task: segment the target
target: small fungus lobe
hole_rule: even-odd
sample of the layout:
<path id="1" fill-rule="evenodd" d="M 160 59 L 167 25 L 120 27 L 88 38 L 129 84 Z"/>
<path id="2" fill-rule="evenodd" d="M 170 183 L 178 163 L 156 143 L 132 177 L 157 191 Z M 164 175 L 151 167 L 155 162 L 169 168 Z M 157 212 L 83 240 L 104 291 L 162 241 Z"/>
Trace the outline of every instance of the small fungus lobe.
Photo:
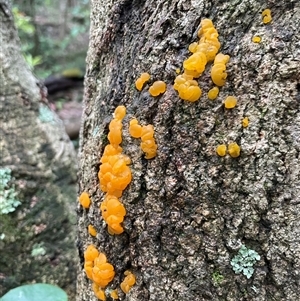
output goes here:
<path id="1" fill-rule="evenodd" d="M 93 281 L 92 288 L 96 297 L 100 300 L 105 301 L 106 299 L 105 293 L 104 290 L 103 290 L 94 282 Z"/>
<path id="2" fill-rule="evenodd" d="M 249 119 L 250 118 L 246 117 L 245 118 L 244 117 L 242 121 L 242 125 L 244 128 L 248 127 L 249 123 Z"/>
<path id="3" fill-rule="evenodd" d="M 230 143 L 228 146 L 228 152 L 231 157 L 235 158 L 240 156 L 240 147 L 237 143 L 233 142 L 235 143 Z"/>
<path id="4" fill-rule="evenodd" d="M 166 90 L 166 83 L 165 83 L 162 81 L 155 81 L 149 89 L 149 93 L 153 96 L 157 96 L 164 93 Z"/>
<path id="5" fill-rule="evenodd" d="M 135 85 L 137 89 L 137 90 L 141 91 L 145 82 L 147 82 L 150 78 L 150 74 L 148 73 L 142 73 L 138 79 L 136 80 Z"/>
<path id="6" fill-rule="evenodd" d="M 142 127 L 143 126 L 139 125 L 138 120 L 134 118 L 134 119 L 131 120 L 129 126 L 129 132 L 132 137 L 136 138 L 140 138 L 141 136 L 142 131 Z"/>
<path id="7" fill-rule="evenodd" d="M 113 289 L 110 293 L 111 298 L 115 299 L 119 299 L 119 297 L 116 288 L 114 291 Z"/>
<path id="8" fill-rule="evenodd" d="M 125 271 L 124 274 L 126 276 L 122 282 L 120 286 L 121 286 L 122 291 L 126 294 L 128 293 L 132 286 L 136 283 L 136 279 L 134 275 L 129 271 Z"/>
<path id="9" fill-rule="evenodd" d="M 269 9 L 264 9 L 262 13 L 263 23 L 266 24 L 270 23 L 272 20 L 271 14 L 271 10 Z"/>
<path id="10" fill-rule="evenodd" d="M 215 100 L 217 97 L 219 93 L 219 88 L 216 86 L 214 87 L 208 91 L 208 98 L 211 100 Z"/>
<path id="11" fill-rule="evenodd" d="M 216 153 L 220 156 L 222 157 L 226 155 L 227 149 L 226 145 L 224 144 L 220 144 L 222 145 L 218 145 L 216 149 Z"/>
<path id="12" fill-rule="evenodd" d="M 256 43 L 260 43 L 261 41 L 261 37 L 259 36 L 253 36 L 252 41 L 252 42 Z"/>
<path id="13" fill-rule="evenodd" d="M 82 193 L 79 198 L 79 201 L 82 206 L 87 209 L 88 208 L 90 207 L 90 203 L 91 203 L 89 195 L 87 192 L 82 192 Z"/>
<path id="14" fill-rule="evenodd" d="M 95 228 L 91 225 L 88 226 L 88 231 L 90 235 L 95 237 L 97 234 L 97 232 Z"/>
<path id="15" fill-rule="evenodd" d="M 230 58 L 230 56 L 229 55 L 225 55 L 221 53 L 217 54 L 214 60 L 214 63 L 211 70 L 211 78 L 215 85 L 220 86 L 224 86 L 227 76 L 226 69 L 226 65 L 228 62 Z"/>
<path id="16" fill-rule="evenodd" d="M 237 99 L 236 98 L 232 96 L 229 96 L 225 99 L 224 104 L 225 108 L 230 109 L 234 108 L 235 107 L 237 103 Z"/>

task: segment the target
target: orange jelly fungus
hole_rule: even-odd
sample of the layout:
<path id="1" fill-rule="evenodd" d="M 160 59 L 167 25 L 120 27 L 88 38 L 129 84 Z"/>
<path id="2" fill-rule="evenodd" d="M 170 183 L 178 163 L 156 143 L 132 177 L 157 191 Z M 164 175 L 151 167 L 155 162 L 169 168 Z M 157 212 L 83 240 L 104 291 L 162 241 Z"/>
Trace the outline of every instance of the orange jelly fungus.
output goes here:
<path id="1" fill-rule="evenodd" d="M 198 100 L 201 96 L 202 92 L 196 80 L 193 80 L 193 76 L 192 75 L 188 75 L 184 73 L 185 74 L 178 75 L 175 79 L 174 84 L 173 86 L 176 91 L 177 89 L 180 98 L 187 101 L 194 102 Z"/>
<path id="2" fill-rule="evenodd" d="M 142 73 L 138 79 L 136 80 L 135 85 L 137 89 L 137 90 L 141 91 L 145 82 L 147 82 L 150 78 L 150 74 L 148 73 Z"/>
<path id="3" fill-rule="evenodd" d="M 145 156 L 146 159 L 150 159 L 156 156 L 157 152 L 157 145 L 154 138 L 154 130 L 153 125 L 142 126 L 138 123 L 137 119 L 132 119 L 130 122 L 129 131 L 131 136 L 135 138 L 141 138 L 141 148 L 146 155 Z"/>
<path id="4" fill-rule="evenodd" d="M 212 21 L 209 19 L 204 19 L 200 22 L 201 26 L 198 32 L 198 36 L 200 40 L 198 44 L 199 45 L 193 45 L 190 50 L 192 52 L 201 52 L 205 54 L 206 56 L 207 62 L 212 61 L 213 61 L 220 48 L 220 43 L 218 39 L 219 34 L 214 26 Z"/>
<path id="5" fill-rule="evenodd" d="M 116 288 L 114 291 L 113 289 L 110 293 L 111 298 L 115 299 L 119 299 L 119 297 Z"/>
<path id="6" fill-rule="evenodd" d="M 237 99 L 236 98 L 232 96 L 229 96 L 225 99 L 224 104 L 225 108 L 230 109 L 234 108 L 235 107 L 237 103 Z"/>
<path id="7" fill-rule="evenodd" d="M 227 76 L 226 69 L 226 65 L 228 62 L 230 58 L 229 55 L 225 55 L 221 53 L 215 56 L 214 63 L 211 70 L 211 77 L 213 82 L 218 86 L 224 86 Z"/>
<path id="8" fill-rule="evenodd" d="M 107 263 L 106 257 L 104 253 L 99 253 L 94 245 L 89 245 L 84 253 L 85 262 L 84 265 L 85 272 L 87 277 L 93 281 L 92 287 L 95 294 L 98 299 L 102 300 L 106 300 L 105 293 L 103 289 L 112 281 L 115 275 L 114 267 L 109 263 Z"/>
<path id="9" fill-rule="evenodd" d="M 271 14 L 271 10 L 269 9 L 265 9 L 264 11 L 263 9 L 262 16 L 263 20 L 262 20 L 264 24 L 267 24 L 271 22 L 272 20 Z"/>
<path id="10" fill-rule="evenodd" d="M 211 100 L 215 100 L 217 97 L 219 93 L 219 89 L 218 87 L 214 87 L 208 91 L 208 98 Z"/>
<path id="11" fill-rule="evenodd" d="M 193 54 L 183 62 L 184 72 L 182 75 L 178 75 L 175 80 L 173 87 L 178 93 L 181 99 L 193 102 L 197 101 L 201 96 L 202 92 L 197 81 L 193 78 L 199 78 L 205 69 L 207 62 L 214 60 L 220 48 L 220 43 L 218 39 L 218 33 L 211 20 L 209 19 L 205 19 L 201 21 L 201 26 L 198 32 L 199 42 L 194 42 L 189 45 L 189 50 Z"/>
<path id="12" fill-rule="evenodd" d="M 108 226 L 108 232 L 112 235 L 117 234 L 121 234 L 124 230 L 121 224 L 123 221 L 126 214 L 126 211 L 124 205 L 119 201 L 117 197 L 111 195 L 107 195 L 104 200 L 101 204 L 100 207 L 100 211 L 101 209 L 103 219 L 104 219 Z"/>
<path id="13" fill-rule="evenodd" d="M 226 155 L 227 149 L 226 145 L 224 144 L 220 144 L 222 145 L 218 145 L 216 149 L 216 153 L 220 156 L 222 157 Z"/>
<path id="14" fill-rule="evenodd" d="M 240 147 L 237 143 L 233 142 L 235 143 L 230 143 L 228 146 L 228 152 L 231 157 L 235 158 L 240 156 Z"/>
<path id="15" fill-rule="evenodd" d="M 108 227 L 108 232 L 112 235 L 117 234 L 121 234 L 124 230 L 121 224 L 123 222 L 126 212 L 125 208 L 118 198 L 121 198 L 123 192 L 131 181 L 132 179 L 132 174 L 130 169 L 128 166 L 131 162 L 130 158 L 122 153 L 122 147 L 119 145 L 122 140 L 122 121 L 126 114 L 126 108 L 123 106 L 118 106 L 115 110 L 114 115 L 114 119 L 110 122 L 108 138 L 110 142 L 105 148 L 102 156 L 100 160 L 101 163 L 98 175 L 101 190 L 107 193 L 104 200 L 101 204 L 100 208 L 102 212 L 102 216 Z"/>
<path id="16" fill-rule="evenodd" d="M 92 284 L 92 288 L 96 297 L 100 300 L 105 301 L 106 299 L 105 293 L 104 290 L 102 290 L 95 282 Z"/>
<path id="17" fill-rule="evenodd" d="M 79 198 L 79 201 L 81 205 L 85 208 L 89 208 L 90 206 L 91 201 L 90 200 L 89 194 L 86 192 L 82 192 L 82 193 Z"/>
<path id="18" fill-rule="evenodd" d="M 195 52 L 187 59 L 183 62 L 183 66 L 185 70 L 185 73 L 193 75 L 193 76 L 198 78 L 202 73 L 205 69 L 206 63 L 207 63 L 207 59 L 205 53 L 201 52 Z"/>
<path id="19" fill-rule="evenodd" d="M 246 117 L 245 118 L 244 117 L 242 121 L 242 125 L 244 128 L 248 127 L 249 123 L 249 119 L 250 118 Z"/>
<path id="20" fill-rule="evenodd" d="M 129 271 L 125 271 L 124 273 L 126 277 L 125 277 L 120 286 L 122 290 L 125 294 L 127 294 L 131 288 L 136 282 L 136 277 Z"/>
<path id="21" fill-rule="evenodd" d="M 94 245 L 89 245 L 84 253 L 85 262 L 86 261 L 93 261 L 99 256 L 99 252 L 98 251 Z"/>
<path id="22" fill-rule="evenodd" d="M 259 36 L 253 36 L 252 41 L 252 42 L 256 43 L 260 43 L 261 41 L 261 37 Z"/>
<path id="23" fill-rule="evenodd" d="M 157 145 L 154 138 L 154 130 L 153 125 L 147 125 L 142 127 L 141 138 L 141 148 L 145 154 L 145 158 L 147 159 L 151 159 L 155 157 L 157 153 Z"/>
<path id="24" fill-rule="evenodd" d="M 105 147 L 103 155 L 100 161 L 101 163 L 98 175 L 101 190 L 117 197 L 121 196 L 123 191 L 131 181 L 132 177 L 131 171 L 128 166 L 131 162 L 130 158 L 122 153 L 122 149 L 119 145 L 122 140 L 122 120 L 126 114 L 126 110 L 124 106 L 120 106 L 116 108 L 114 115 L 116 117 L 111 121 L 109 127 L 110 131 L 108 137 L 110 144 Z"/>
<path id="25" fill-rule="evenodd" d="M 134 118 L 134 119 L 131 120 L 129 126 L 129 132 L 132 137 L 136 138 L 140 138 L 141 136 L 142 131 L 142 127 L 143 126 L 139 125 L 138 120 Z"/>
<path id="26" fill-rule="evenodd" d="M 165 92 L 166 90 L 166 83 L 165 83 L 162 81 L 155 81 L 149 89 L 149 93 L 153 96 L 157 96 Z"/>
<path id="27" fill-rule="evenodd" d="M 97 234 L 97 232 L 95 228 L 91 225 L 88 226 L 88 231 L 90 235 L 95 237 Z"/>

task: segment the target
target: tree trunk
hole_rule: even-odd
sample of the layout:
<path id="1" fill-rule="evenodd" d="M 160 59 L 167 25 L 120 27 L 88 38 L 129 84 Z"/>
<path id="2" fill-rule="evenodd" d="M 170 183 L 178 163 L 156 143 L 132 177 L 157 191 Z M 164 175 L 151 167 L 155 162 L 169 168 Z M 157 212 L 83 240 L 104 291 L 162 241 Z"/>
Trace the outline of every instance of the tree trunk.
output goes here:
<path id="1" fill-rule="evenodd" d="M 263 5 L 259 0 L 225 1 L 164 1 L 92 0 L 90 42 L 87 65 L 84 112 L 81 135 L 80 165 L 80 192 L 87 191 L 91 196 L 92 204 L 89 210 L 79 209 L 79 250 L 83 264 L 83 253 L 89 244 L 94 244 L 115 267 L 116 275 L 108 288 L 118 288 L 121 299 L 133 301 L 152 300 L 178 301 L 203 300 L 226 301 L 249 300 L 265 301 L 274 300 L 298 300 L 300 293 L 300 243 L 300 166 L 299 162 L 300 104 L 300 40 L 300 1 L 269 0 Z M 107 144 L 108 124 L 117 105 L 126 105 L 127 114 L 123 122 L 123 150 L 132 160 L 131 168 L 133 179 L 121 198 L 127 212 L 124 222 L 124 234 L 109 236 L 99 208 L 105 194 L 100 189 L 97 175 L 103 150 Z M 211 18 L 218 32 L 222 52 L 231 56 L 227 66 L 228 78 L 217 99 L 212 101 L 207 98 L 207 92 L 213 85 L 210 76 L 210 63 L 198 81 L 202 89 L 202 96 L 198 102 L 193 103 L 181 100 L 172 85 L 176 76 L 176 68 L 182 68 L 182 62 L 190 56 L 187 45 L 199 40 L 196 33 L 203 18 Z M 129 135 L 128 124 L 134 116 L 142 125 L 153 124 L 159 152 L 154 159 L 146 160 L 139 147 L 140 142 Z M 260 259 L 253 265 L 254 273 L 249 279 L 242 273 L 235 274 L 231 261 L 238 253 L 242 245 L 259 253 Z M 97 300 L 91 289 L 91 281 L 86 278 L 82 263 L 78 278 L 77 300 Z M 221 157 L 216 154 L 216 146 L 235 142 L 242 148 L 240 157 Z M 137 282 L 126 296 L 119 289 L 120 282 L 124 279 L 123 272 L 128 269 L 136 275 Z M 167 91 L 161 96 L 152 98 L 147 90 L 155 79 L 167 82 Z M 135 89 L 134 82 L 143 71 L 152 74 L 149 84 L 140 92 Z M 238 98 L 238 105 L 232 110 L 224 108 L 223 101 L 229 94 Z M 261 12 L 266 8 L 271 8 L 272 22 L 263 25 Z M 98 231 L 96 238 L 90 237 L 85 228 L 92 223 Z M 249 117 L 249 127 L 242 127 L 243 117 Z M 261 36 L 261 43 L 252 43 L 252 36 Z"/>
<path id="2" fill-rule="evenodd" d="M 0 97 L 1 124 L 0 128 L 1 144 L 0 183 L 0 296 L 10 289 L 25 283 L 44 282 L 58 285 L 66 290 L 72 301 L 75 297 L 76 264 L 75 231 L 74 226 L 76 222 L 74 207 L 76 175 L 76 157 L 73 146 L 65 132 L 62 122 L 48 107 L 44 89 L 32 74 L 20 52 L 20 44 L 11 12 L 10 1 L 0 0 L 0 34 L 1 38 L 0 55 Z"/>

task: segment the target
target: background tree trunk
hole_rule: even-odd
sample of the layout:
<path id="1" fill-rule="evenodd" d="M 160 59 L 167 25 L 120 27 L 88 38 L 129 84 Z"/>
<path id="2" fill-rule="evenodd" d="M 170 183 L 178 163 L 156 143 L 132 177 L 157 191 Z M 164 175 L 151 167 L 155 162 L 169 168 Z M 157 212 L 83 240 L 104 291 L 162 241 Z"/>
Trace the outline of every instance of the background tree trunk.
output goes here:
<path id="1" fill-rule="evenodd" d="M 151 1 L 92 1 L 90 45 L 87 62 L 84 117 L 81 137 L 80 164 L 80 192 L 88 190 L 93 201 L 89 211 L 79 209 L 79 249 L 82 263 L 84 251 L 88 244 L 94 243 L 115 267 L 116 275 L 110 287 L 119 287 L 125 269 L 131 269 L 137 277 L 137 283 L 126 297 L 120 292 L 121 300 L 139 301 L 144 300 L 186 301 L 195 300 L 258 300 L 298 300 L 300 293 L 299 273 L 300 267 L 300 176 L 299 172 L 300 98 L 300 41 L 300 2 L 280 0 L 200 1 Z M 131 157 L 133 180 L 121 198 L 127 210 L 124 225 L 125 233 L 111 237 L 107 232 L 99 208 L 104 195 L 100 190 L 97 176 L 102 152 L 107 143 L 108 126 L 115 108 L 121 104 L 126 106 L 127 114 L 123 123 L 123 152 Z M 207 92 L 212 86 L 209 66 L 199 80 L 203 93 L 199 102 L 191 103 L 180 100 L 172 85 L 176 75 L 175 71 L 189 55 L 188 44 L 198 40 L 197 33 L 200 21 L 205 18 L 211 18 L 220 36 L 221 52 L 230 55 L 226 84 L 215 101 L 208 100 Z M 158 155 L 152 160 L 144 159 L 137 140 L 130 137 L 127 124 L 134 116 L 143 124 L 154 124 Z M 242 244 L 258 253 L 260 257 L 252 277 L 248 279 L 242 274 L 235 274 L 230 263 Z M 160 97 L 150 97 L 147 85 L 141 93 L 135 89 L 134 82 L 142 72 L 150 72 L 151 78 L 150 85 L 155 79 L 167 82 L 167 91 Z M 85 276 L 82 264 L 78 277 L 78 300 L 96 300 L 91 289 L 91 283 Z M 241 147 L 240 158 L 220 157 L 215 154 L 216 145 L 237 142 Z M 225 110 L 222 102 L 229 94 L 238 98 L 237 108 Z M 271 9 L 273 19 L 270 24 L 263 25 L 261 13 L 266 7 Z M 97 238 L 90 237 L 86 229 L 88 224 L 94 224 L 98 231 Z M 242 128 L 241 121 L 246 115 L 250 121 L 248 128 Z M 254 34 L 262 37 L 261 43 L 252 43 Z"/>
<path id="2" fill-rule="evenodd" d="M 13 212 L 6 214 L 1 210 L 0 215 L 0 297 L 9 289 L 22 284 L 36 282 L 44 282 L 58 285 L 67 291 L 71 300 L 75 300 L 75 286 L 77 258 L 75 244 L 75 225 L 76 221 L 74 203 L 76 196 L 76 156 L 73 146 L 65 132 L 62 122 L 48 107 L 43 88 L 32 74 L 20 52 L 20 45 L 13 19 L 11 12 L 10 1 L 0 0 L 0 64 L 1 68 L 0 77 L 0 105 L 1 117 L 0 122 L 1 152 L 0 171 L 9 170 L 13 178 L 9 183 L 10 187 L 5 187 L 0 183 L 0 206 L 9 205 L 9 200 L 5 195 L 5 190 L 14 189 L 17 193 L 16 197 L 21 203 Z"/>

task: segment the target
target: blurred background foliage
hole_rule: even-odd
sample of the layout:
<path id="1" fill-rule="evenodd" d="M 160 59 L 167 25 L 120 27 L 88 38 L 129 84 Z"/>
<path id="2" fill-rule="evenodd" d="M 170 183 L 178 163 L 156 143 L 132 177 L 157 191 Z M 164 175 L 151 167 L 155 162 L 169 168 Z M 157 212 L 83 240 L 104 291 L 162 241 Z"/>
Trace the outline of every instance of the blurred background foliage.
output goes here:
<path id="1" fill-rule="evenodd" d="M 13 11 L 22 46 L 22 51 L 26 60 L 38 78 L 45 78 L 54 74 L 60 74 L 67 69 L 80 69 L 84 75 L 85 65 L 85 59 L 88 46 L 89 24 L 89 0 L 13 0 Z"/>
<path id="2" fill-rule="evenodd" d="M 78 144 L 78 140 L 82 110 L 83 80 L 85 72 L 85 60 L 89 41 L 90 9 L 89 0 L 12 0 L 13 6 L 13 11 L 15 22 L 21 42 L 21 49 L 25 59 L 35 75 L 39 79 L 43 82 L 47 89 L 48 93 L 48 107 L 51 111 L 55 111 L 64 123 L 66 131 L 76 147 Z"/>

